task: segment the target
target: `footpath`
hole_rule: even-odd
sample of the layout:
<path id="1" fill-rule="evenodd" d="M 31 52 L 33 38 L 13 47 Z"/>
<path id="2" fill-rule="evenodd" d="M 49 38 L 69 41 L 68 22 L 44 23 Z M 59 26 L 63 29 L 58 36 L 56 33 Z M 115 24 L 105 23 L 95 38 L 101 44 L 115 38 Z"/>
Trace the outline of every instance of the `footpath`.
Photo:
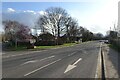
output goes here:
<path id="1" fill-rule="evenodd" d="M 104 60 L 104 68 L 105 76 L 106 80 L 108 78 L 120 78 L 120 53 L 109 47 L 107 44 L 103 43 L 102 46 L 103 58 L 104 58 L 103 62 Z"/>

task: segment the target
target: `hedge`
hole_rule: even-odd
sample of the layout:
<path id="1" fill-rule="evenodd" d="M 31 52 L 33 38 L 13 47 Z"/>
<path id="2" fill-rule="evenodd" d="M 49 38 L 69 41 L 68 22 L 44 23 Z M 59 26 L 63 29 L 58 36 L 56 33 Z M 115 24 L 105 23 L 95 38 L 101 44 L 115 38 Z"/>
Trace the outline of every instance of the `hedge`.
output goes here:
<path id="1" fill-rule="evenodd" d="M 113 39 L 109 41 L 111 42 L 110 43 L 118 48 L 119 51 L 120 49 L 120 39 Z"/>

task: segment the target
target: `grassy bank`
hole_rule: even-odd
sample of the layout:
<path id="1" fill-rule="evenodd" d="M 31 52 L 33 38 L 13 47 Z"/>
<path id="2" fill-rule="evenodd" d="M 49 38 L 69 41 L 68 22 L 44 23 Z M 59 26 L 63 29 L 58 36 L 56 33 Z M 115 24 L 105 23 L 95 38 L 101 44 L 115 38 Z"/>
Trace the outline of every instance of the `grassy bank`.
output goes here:
<path id="1" fill-rule="evenodd" d="M 18 46 L 16 47 L 12 46 L 12 47 L 7 48 L 2 51 L 18 51 L 27 50 L 27 47 L 22 46 Z"/>
<path id="2" fill-rule="evenodd" d="M 76 45 L 76 43 L 66 43 L 62 45 L 49 46 L 36 46 L 34 49 L 34 50 L 39 49 L 50 49 L 54 48 L 67 47 Z"/>
<path id="3" fill-rule="evenodd" d="M 49 46 L 35 46 L 34 49 L 27 49 L 27 47 L 20 46 L 16 47 L 18 48 L 12 47 L 5 51 L 21 51 L 24 50 L 22 51 L 29 50 L 33 50 L 31 51 L 38 50 L 43 50 L 55 48 L 67 47 L 76 45 L 77 44 L 79 43 L 66 43 L 62 45 Z"/>

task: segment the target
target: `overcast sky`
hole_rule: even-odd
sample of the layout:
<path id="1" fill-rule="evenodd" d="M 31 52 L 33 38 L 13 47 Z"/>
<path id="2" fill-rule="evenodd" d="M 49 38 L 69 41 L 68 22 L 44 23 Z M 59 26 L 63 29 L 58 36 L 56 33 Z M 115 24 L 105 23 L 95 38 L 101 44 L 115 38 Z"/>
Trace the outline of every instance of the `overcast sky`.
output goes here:
<path id="1" fill-rule="evenodd" d="M 78 20 L 80 26 L 86 27 L 86 28 L 94 33 L 98 33 L 99 32 L 104 34 L 105 36 L 106 32 L 110 29 L 110 26 L 112 30 L 114 26 L 114 23 L 117 24 L 118 12 L 118 0 L 100 0 L 102 1 L 90 2 L 2 2 L 2 14 L 3 20 L 16 20 L 22 23 L 31 27 L 33 27 L 36 20 L 40 14 L 42 15 L 47 8 L 52 7 L 61 7 L 67 10 L 67 11 L 70 15 Z"/>

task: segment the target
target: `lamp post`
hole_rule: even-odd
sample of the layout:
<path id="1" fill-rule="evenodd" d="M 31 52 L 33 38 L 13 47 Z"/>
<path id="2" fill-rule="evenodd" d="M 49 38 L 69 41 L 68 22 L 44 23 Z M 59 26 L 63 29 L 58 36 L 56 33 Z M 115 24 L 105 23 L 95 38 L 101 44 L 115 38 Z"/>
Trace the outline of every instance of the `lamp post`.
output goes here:
<path id="1" fill-rule="evenodd" d="M 118 45 L 120 45 L 120 38 L 119 40 L 120 36 L 120 30 L 119 30 L 117 35 Z"/>
<path id="2" fill-rule="evenodd" d="M 17 48 L 17 38 L 15 30 L 13 28 L 9 30 L 12 32 L 13 35 L 12 36 L 12 39 L 14 34 L 15 39 L 15 48 Z M 11 26 L 14 27 L 14 24 Z"/>
<path id="3" fill-rule="evenodd" d="M 30 39 L 30 43 L 32 44 L 32 48 L 34 48 L 34 43 L 37 41 L 34 39 Z"/>

